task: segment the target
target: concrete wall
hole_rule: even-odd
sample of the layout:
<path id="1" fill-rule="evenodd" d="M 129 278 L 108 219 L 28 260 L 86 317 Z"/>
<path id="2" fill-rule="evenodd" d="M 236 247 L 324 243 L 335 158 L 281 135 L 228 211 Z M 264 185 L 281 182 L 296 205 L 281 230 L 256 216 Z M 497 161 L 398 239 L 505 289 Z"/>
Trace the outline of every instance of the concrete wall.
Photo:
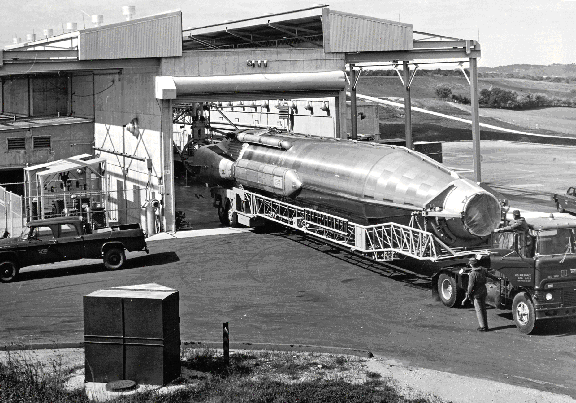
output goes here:
<path id="1" fill-rule="evenodd" d="M 94 138 L 96 147 L 105 151 L 95 151 L 107 159 L 107 177 L 109 196 L 107 209 L 111 212 L 109 219 L 123 223 L 130 222 L 142 222 L 141 206 L 150 199 L 161 199 L 160 186 L 163 178 L 162 165 L 161 118 L 160 108 L 154 96 L 154 77 L 159 74 L 157 68 L 126 68 L 119 74 L 103 74 L 94 76 L 95 108 Z M 139 131 L 136 135 L 127 131 L 124 126 L 134 118 L 138 119 Z M 79 80 L 76 87 L 78 93 L 91 91 L 92 83 L 85 79 L 81 86 Z M 151 160 L 151 171 L 148 170 L 147 162 L 127 157 L 132 156 Z M 107 151 L 122 153 L 127 156 L 116 155 Z M 81 109 L 78 103 L 77 111 Z M 89 109 L 83 105 L 83 110 Z M 171 171 L 165 175 L 172 175 Z"/>
<path id="2" fill-rule="evenodd" d="M 93 123 L 78 123 L 76 124 L 49 126 L 32 128 L 25 130 L 12 130 L 0 131 L 0 168 L 21 168 L 27 165 L 33 165 L 70 157 L 71 156 L 86 153 L 92 153 L 93 135 Z M 33 149 L 33 136 L 49 136 L 51 139 L 51 147 L 47 148 Z M 7 138 L 25 138 L 25 150 L 7 150 Z"/>
<path id="3" fill-rule="evenodd" d="M 22 78 L 4 79 L 3 89 L 4 93 L 4 112 L 7 113 L 28 116 L 29 112 L 28 91 L 28 80 L 27 76 Z"/>
<path id="4" fill-rule="evenodd" d="M 218 51 L 195 51 L 183 52 L 182 57 L 162 59 L 161 68 L 161 74 L 168 76 L 212 76 L 246 74 L 264 74 L 298 72 L 307 72 L 344 70 L 345 62 L 343 53 L 325 54 L 322 49 L 299 49 L 273 48 L 275 49 L 251 50 L 238 49 Z M 268 61 L 265 68 L 262 62 L 261 67 L 251 67 L 247 65 L 247 60 Z"/>
<path id="5" fill-rule="evenodd" d="M 92 74 L 78 73 L 74 73 L 71 80 L 71 112 L 72 116 L 88 118 L 94 118 L 94 90 L 95 78 Z"/>

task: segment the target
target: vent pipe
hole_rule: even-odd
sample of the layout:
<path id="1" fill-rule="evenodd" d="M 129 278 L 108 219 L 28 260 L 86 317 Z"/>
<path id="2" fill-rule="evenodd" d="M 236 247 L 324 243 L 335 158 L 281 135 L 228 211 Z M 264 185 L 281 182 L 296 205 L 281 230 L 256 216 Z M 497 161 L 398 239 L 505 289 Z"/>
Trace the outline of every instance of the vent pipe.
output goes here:
<path id="1" fill-rule="evenodd" d="M 13 44 L 17 44 L 21 42 L 21 40 L 17 37 L 13 37 Z"/>
<path id="2" fill-rule="evenodd" d="M 103 15 L 92 15 L 91 18 L 91 20 L 95 27 L 99 27 L 102 26 L 103 22 Z"/>
<path id="3" fill-rule="evenodd" d="M 53 35 L 53 31 L 54 33 L 53 29 L 44 29 L 43 32 L 44 37 L 47 38 L 52 37 Z"/>
<path id="4" fill-rule="evenodd" d="M 66 33 L 77 31 L 77 23 L 72 22 L 68 22 L 66 25 Z"/>
<path id="5" fill-rule="evenodd" d="M 122 12 L 126 19 L 126 21 L 131 21 L 133 18 L 135 14 L 135 6 L 123 6 L 122 8 Z"/>
<path id="6" fill-rule="evenodd" d="M 32 34 L 27 34 L 26 37 L 26 41 L 29 42 L 34 42 L 36 40 L 36 36 L 33 32 Z"/>

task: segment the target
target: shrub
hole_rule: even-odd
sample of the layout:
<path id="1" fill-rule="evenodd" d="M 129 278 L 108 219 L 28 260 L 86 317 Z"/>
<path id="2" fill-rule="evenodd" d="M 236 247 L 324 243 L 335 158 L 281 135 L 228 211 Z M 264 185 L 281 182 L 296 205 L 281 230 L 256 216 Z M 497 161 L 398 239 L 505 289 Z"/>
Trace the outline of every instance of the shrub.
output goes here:
<path id="1" fill-rule="evenodd" d="M 448 99 L 452 97 L 452 88 L 445 84 L 440 84 L 435 88 L 435 92 L 438 97 L 442 99 Z"/>
<path id="2" fill-rule="evenodd" d="M 454 94 L 452 96 L 452 100 L 455 102 L 468 105 L 471 103 L 470 98 L 464 95 Z"/>

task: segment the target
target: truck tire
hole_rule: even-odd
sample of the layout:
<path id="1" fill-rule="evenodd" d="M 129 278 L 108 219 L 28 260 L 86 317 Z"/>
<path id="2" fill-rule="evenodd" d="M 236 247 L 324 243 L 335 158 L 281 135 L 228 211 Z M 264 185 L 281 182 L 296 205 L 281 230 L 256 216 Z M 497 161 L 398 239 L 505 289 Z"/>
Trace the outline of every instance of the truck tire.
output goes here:
<path id="1" fill-rule="evenodd" d="M 9 260 L 5 260 L 0 263 L 0 282 L 5 283 L 11 282 L 17 277 L 18 273 L 18 267 L 13 261 Z"/>
<path id="2" fill-rule="evenodd" d="M 455 278 L 445 273 L 439 275 L 437 286 L 438 286 L 438 292 L 440 299 L 444 305 L 451 308 L 457 305 L 462 299 L 462 290 L 458 289 Z"/>
<path id="3" fill-rule="evenodd" d="M 523 292 L 518 294 L 514 297 L 512 305 L 512 309 L 513 319 L 519 331 L 524 334 L 530 334 L 534 330 L 536 321 L 535 314 L 534 306 L 530 298 Z"/>
<path id="4" fill-rule="evenodd" d="M 103 260 L 105 265 L 106 269 L 111 270 L 116 270 L 120 269 L 124 265 L 126 260 L 124 250 L 118 247 L 114 247 L 107 250 L 104 254 Z"/>

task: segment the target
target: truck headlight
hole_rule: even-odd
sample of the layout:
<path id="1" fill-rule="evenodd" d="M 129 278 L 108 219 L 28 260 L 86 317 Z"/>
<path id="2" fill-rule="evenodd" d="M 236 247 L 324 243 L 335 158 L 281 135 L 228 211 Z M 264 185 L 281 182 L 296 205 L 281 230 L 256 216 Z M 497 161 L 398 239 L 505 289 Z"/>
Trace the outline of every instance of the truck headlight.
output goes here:
<path id="1" fill-rule="evenodd" d="M 547 293 L 545 296 L 546 300 L 549 301 L 553 299 L 553 295 L 551 293 Z"/>

